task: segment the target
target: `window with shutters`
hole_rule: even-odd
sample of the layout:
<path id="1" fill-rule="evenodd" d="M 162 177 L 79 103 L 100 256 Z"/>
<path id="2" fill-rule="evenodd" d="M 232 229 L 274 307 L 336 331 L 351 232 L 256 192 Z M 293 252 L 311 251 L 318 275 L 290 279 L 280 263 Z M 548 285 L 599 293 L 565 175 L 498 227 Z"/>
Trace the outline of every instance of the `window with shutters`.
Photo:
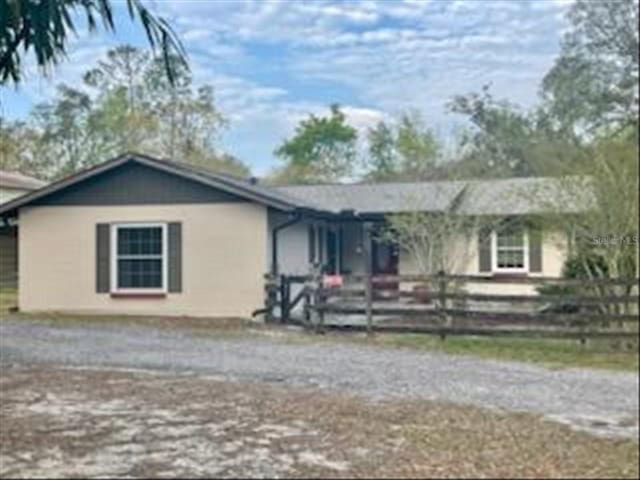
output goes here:
<path id="1" fill-rule="evenodd" d="M 111 290 L 115 292 L 162 293 L 167 291 L 168 264 L 167 259 L 167 225 L 162 223 L 126 224 L 112 224 L 111 258 L 112 262 Z"/>
<path id="2" fill-rule="evenodd" d="M 516 225 L 512 225 L 493 232 L 492 239 L 492 251 L 493 271 L 500 273 L 502 272 L 525 273 L 529 271 L 529 242 L 528 233 L 524 227 Z"/>

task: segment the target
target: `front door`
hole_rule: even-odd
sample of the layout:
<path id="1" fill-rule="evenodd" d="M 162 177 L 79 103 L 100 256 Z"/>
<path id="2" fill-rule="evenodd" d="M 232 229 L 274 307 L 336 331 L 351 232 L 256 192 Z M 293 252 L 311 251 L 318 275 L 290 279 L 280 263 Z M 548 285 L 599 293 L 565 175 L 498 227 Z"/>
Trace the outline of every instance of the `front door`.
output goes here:
<path id="1" fill-rule="evenodd" d="M 333 230 L 327 229 L 326 238 L 326 248 L 327 256 L 325 266 L 326 273 L 333 274 L 339 274 L 339 237 L 337 233 Z"/>
<path id="2" fill-rule="evenodd" d="M 398 275 L 398 246 L 390 242 L 385 242 L 373 239 L 372 242 L 372 273 L 375 275 Z"/>

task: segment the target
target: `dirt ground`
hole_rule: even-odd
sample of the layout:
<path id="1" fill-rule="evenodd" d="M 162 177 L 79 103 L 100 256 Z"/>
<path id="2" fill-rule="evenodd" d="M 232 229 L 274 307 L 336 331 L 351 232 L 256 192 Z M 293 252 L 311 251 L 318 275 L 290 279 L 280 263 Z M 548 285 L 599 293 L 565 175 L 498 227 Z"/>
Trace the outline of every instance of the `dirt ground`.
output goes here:
<path id="1" fill-rule="evenodd" d="M 372 403 L 358 397 L 285 386 L 227 382 L 220 378 L 177 374 L 95 369 L 3 366 L 0 372 L 0 477 L 264 477 L 579 477 L 639 477 L 638 441 L 597 438 L 533 416 L 415 401 Z"/>

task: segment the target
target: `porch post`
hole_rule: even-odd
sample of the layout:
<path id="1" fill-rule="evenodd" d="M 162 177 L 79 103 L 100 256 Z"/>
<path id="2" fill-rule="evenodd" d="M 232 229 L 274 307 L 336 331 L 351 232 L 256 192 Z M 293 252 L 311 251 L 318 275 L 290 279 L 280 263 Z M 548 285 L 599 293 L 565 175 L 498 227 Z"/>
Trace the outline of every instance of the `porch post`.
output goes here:
<path id="1" fill-rule="evenodd" d="M 334 274 L 340 274 L 342 270 L 342 235 L 343 227 L 341 222 L 338 225 L 337 231 L 335 231 L 335 270 Z"/>
<path id="2" fill-rule="evenodd" d="M 366 303 L 365 307 L 366 317 L 367 333 L 370 337 L 372 333 L 372 313 L 373 291 L 373 282 L 372 278 L 373 272 L 372 273 L 373 268 L 371 232 L 372 226 L 370 222 L 365 222 L 363 225 L 364 232 L 363 239 L 363 251 L 365 259 L 365 301 Z"/>

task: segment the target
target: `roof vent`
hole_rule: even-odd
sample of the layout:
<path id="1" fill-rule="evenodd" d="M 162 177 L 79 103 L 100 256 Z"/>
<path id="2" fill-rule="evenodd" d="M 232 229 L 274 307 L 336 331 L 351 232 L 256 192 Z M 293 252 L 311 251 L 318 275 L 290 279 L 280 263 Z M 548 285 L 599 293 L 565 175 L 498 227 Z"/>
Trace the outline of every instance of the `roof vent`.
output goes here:
<path id="1" fill-rule="evenodd" d="M 258 178 L 253 176 L 249 178 L 249 182 L 251 185 L 255 185 L 258 184 Z"/>

